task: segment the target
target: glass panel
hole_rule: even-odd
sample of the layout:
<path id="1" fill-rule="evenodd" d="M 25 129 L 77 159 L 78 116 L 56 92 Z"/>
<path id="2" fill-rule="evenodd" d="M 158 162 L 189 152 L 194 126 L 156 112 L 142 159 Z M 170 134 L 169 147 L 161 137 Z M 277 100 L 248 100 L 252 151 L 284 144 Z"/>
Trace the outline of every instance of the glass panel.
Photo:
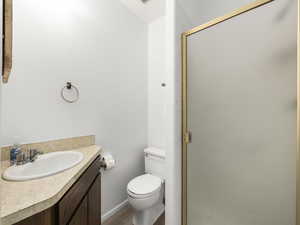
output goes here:
<path id="1" fill-rule="evenodd" d="M 296 173 L 296 156 L 297 52 L 297 1 L 292 1 L 283 0 L 270 3 L 193 35 L 188 38 L 188 128 L 193 134 L 193 141 L 188 147 L 187 165 L 188 193 L 188 225 L 295 225 Z"/>

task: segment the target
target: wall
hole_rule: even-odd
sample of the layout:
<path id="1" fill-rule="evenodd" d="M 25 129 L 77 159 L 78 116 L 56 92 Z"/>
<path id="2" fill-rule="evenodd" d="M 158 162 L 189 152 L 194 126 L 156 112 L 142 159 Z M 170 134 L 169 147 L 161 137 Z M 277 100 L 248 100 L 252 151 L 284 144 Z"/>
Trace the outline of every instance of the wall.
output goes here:
<path id="1" fill-rule="evenodd" d="M 221 2 L 218 0 L 201 1 L 193 0 L 176 0 L 181 3 L 182 7 L 184 10 L 186 15 L 191 23 L 191 28 L 199 25 L 217 17 L 222 16 L 226 13 L 230 12 L 238 8 L 250 3 L 255 2 L 252 0 L 229 0 L 225 2 Z"/>
<path id="2" fill-rule="evenodd" d="M 123 4 L 133 13 L 139 18 L 144 21 L 148 23 L 152 23 L 152 21 L 157 20 L 157 18 L 161 17 L 165 15 L 165 0 L 153 0 L 145 2 L 141 0 L 118 0 Z"/>
<path id="3" fill-rule="evenodd" d="M 175 34 L 175 11 L 173 5 L 174 1 L 167 1 L 166 16 L 158 19 L 149 24 L 149 34 L 148 71 L 149 71 L 148 80 L 148 145 L 155 146 L 165 149 L 167 154 L 166 161 L 167 165 L 166 176 L 166 190 L 165 194 L 166 200 L 166 225 L 177 225 L 181 224 L 181 208 L 180 204 L 181 200 L 181 181 L 180 176 L 181 172 L 180 163 L 181 158 L 180 147 L 180 117 L 180 93 L 176 91 L 180 86 L 180 66 L 179 62 L 180 48 L 177 47 L 180 42 L 180 33 Z M 183 11 L 177 11 L 176 19 L 180 19 L 180 26 L 186 27 L 190 24 Z M 160 86 L 163 82 L 167 85 L 164 87 Z"/>
<path id="4" fill-rule="evenodd" d="M 104 173 L 102 195 L 103 213 L 107 212 L 118 204 L 127 199 L 126 186 L 129 180 L 142 173 L 144 169 L 142 150 L 147 144 L 147 26 L 139 20 L 117 1 L 106 0 L 100 1 L 66 0 L 62 2 L 58 0 L 41 1 L 37 0 L 15 0 L 14 5 L 14 64 L 10 82 L 7 86 L 3 86 L 2 107 L 2 126 L 4 133 L 4 144 L 11 144 L 15 142 L 23 143 L 76 136 L 96 134 L 96 143 L 113 153 L 117 162 L 116 169 Z M 60 96 L 60 91 L 67 81 L 72 81 L 80 89 L 80 100 L 74 104 L 69 104 L 63 101 Z"/>
<path id="5" fill-rule="evenodd" d="M 154 21 L 149 24 L 148 31 L 148 145 L 157 147 L 165 149 L 166 145 L 166 138 L 165 123 L 166 111 L 165 96 L 166 88 L 162 85 L 166 83 L 166 45 L 165 38 L 166 32 L 165 23 L 166 17 L 160 17 Z"/>
<path id="6" fill-rule="evenodd" d="M 181 51 L 180 44 L 180 34 L 189 23 L 184 12 L 179 4 L 174 0 L 170 1 L 167 1 L 166 14 L 166 71 L 166 79 L 167 83 L 166 96 L 166 116 L 165 120 L 166 132 L 167 167 L 166 174 L 167 172 L 166 187 L 166 225 L 181 225 L 181 121 L 181 96 L 180 92 L 181 80 L 181 66 L 180 55 Z"/>

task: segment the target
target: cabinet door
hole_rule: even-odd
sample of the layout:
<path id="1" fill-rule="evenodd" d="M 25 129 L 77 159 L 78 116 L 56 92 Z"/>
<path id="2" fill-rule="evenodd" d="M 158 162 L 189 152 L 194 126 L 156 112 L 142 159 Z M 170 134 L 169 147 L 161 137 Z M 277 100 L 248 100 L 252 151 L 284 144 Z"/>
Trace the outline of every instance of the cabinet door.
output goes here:
<path id="1" fill-rule="evenodd" d="M 88 217 L 89 225 L 100 225 L 101 223 L 101 175 L 99 175 L 94 182 L 88 193 Z"/>
<path id="2" fill-rule="evenodd" d="M 86 196 L 76 211 L 69 224 L 67 225 L 88 225 L 88 200 Z M 71 205 L 71 202 L 70 203 Z"/>
<path id="3" fill-rule="evenodd" d="M 16 225 L 56 225 L 55 208 L 53 207 L 44 211 L 32 216 L 21 221 L 15 224 Z"/>
<path id="4" fill-rule="evenodd" d="M 68 222 L 74 214 L 76 209 L 77 209 L 82 200 L 87 194 L 94 181 L 99 174 L 100 164 L 99 158 L 98 157 L 82 175 L 78 180 L 70 189 L 64 196 L 58 204 L 59 225 L 67 225 Z"/>

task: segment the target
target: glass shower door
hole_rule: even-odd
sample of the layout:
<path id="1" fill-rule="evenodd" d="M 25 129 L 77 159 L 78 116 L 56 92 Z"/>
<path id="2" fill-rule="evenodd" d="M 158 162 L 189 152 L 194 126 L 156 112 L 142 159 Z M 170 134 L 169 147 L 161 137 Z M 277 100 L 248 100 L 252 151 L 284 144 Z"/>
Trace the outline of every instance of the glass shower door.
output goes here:
<path id="1" fill-rule="evenodd" d="M 186 185 L 187 225 L 296 225 L 296 198 L 297 100 L 297 1 L 282 0 L 275 1 L 188 36 L 187 43 L 187 129 L 192 132 L 192 142 L 187 145 L 186 158 Z M 292 7 L 286 8 L 289 3 Z"/>

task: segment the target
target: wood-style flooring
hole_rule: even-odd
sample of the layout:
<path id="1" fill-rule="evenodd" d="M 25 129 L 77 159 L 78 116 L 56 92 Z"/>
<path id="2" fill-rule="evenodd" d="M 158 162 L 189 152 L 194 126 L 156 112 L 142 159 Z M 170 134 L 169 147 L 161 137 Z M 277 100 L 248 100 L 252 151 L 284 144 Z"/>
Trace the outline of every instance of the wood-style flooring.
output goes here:
<path id="1" fill-rule="evenodd" d="M 133 211 L 131 207 L 129 206 L 120 211 L 103 223 L 103 225 L 132 225 L 132 221 Z M 165 225 L 165 218 L 164 213 L 158 220 L 155 224 L 156 225 Z"/>

